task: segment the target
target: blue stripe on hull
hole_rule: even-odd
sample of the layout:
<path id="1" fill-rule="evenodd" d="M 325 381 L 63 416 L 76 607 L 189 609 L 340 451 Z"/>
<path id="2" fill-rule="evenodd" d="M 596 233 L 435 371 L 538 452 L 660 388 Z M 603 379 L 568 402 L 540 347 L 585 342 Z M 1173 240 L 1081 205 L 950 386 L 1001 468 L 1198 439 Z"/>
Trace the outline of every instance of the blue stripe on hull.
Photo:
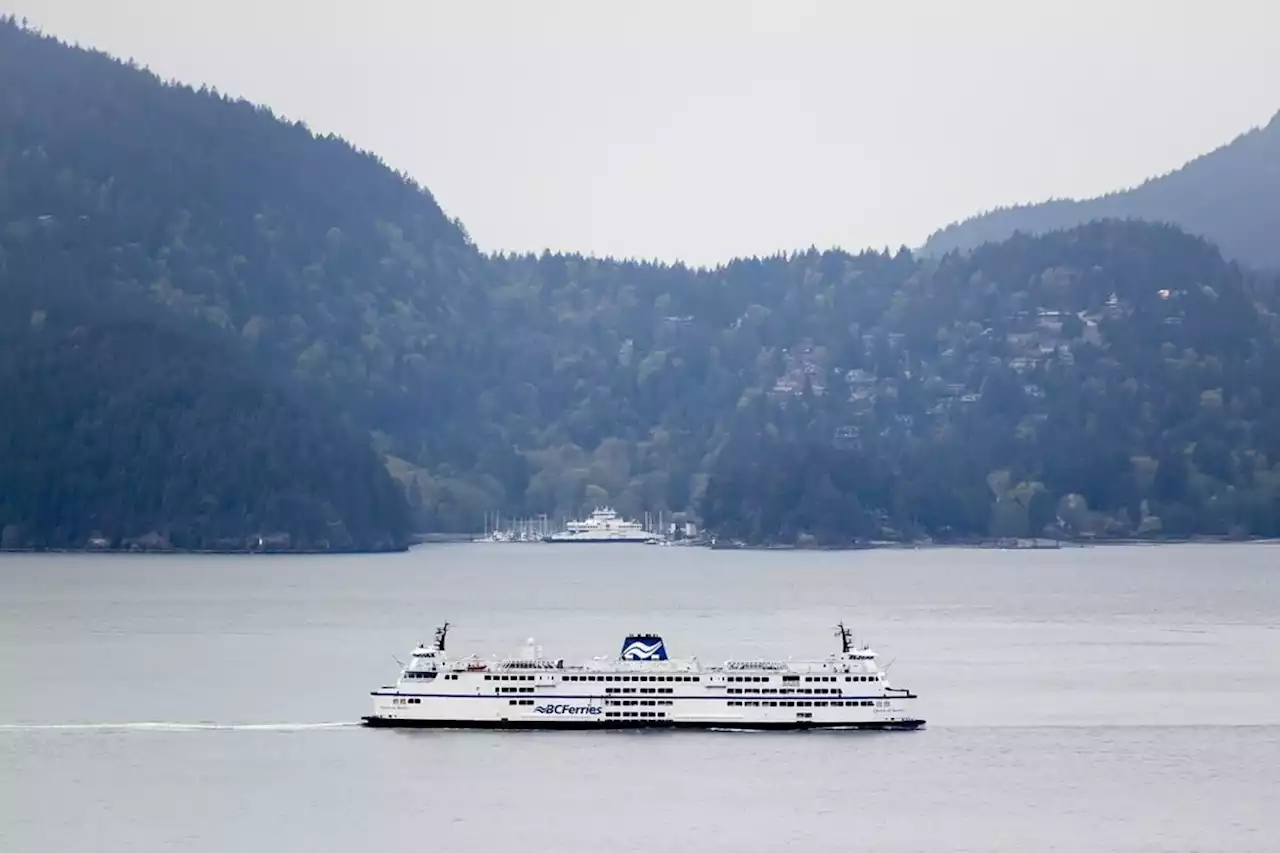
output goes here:
<path id="1" fill-rule="evenodd" d="M 556 540 L 546 539 L 540 540 L 546 544 L 650 544 L 651 540 L 637 539 L 587 539 L 564 539 Z"/>
<path id="2" fill-rule="evenodd" d="M 847 701 L 918 699 L 916 694 L 884 695 L 867 695 L 861 696 L 836 694 L 825 696 L 786 694 L 786 698 L 779 699 L 773 694 L 763 697 L 758 694 L 686 696 L 667 694 L 565 694 L 544 692 L 533 694 L 443 694 L 396 692 L 392 691 L 371 691 L 370 696 L 431 698 L 440 699 L 474 699 L 507 700 L 511 699 L 568 700 L 599 700 L 612 701 L 641 699 L 645 700 L 658 699 L 666 701 L 697 701 L 708 700 L 731 701 Z"/>
<path id="3" fill-rule="evenodd" d="M 841 730 L 890 731 L 915 730 L 925 726 L 925 720 L 846 722 L 831 723 L 807 721 L 785 722 L 752 722 L 728 721 L 710 722 L 667 720 L 608 720 L 600 721 L 578 720 L 502 720 L 496 721 L 397 719 L 370 716 L 362 718 L 364 726 L 376 728 L 506 729 L 513 730 L 588 730 L 655 729 L 744 730 L 769 730 L 788 731 L 818 729 Z"/>

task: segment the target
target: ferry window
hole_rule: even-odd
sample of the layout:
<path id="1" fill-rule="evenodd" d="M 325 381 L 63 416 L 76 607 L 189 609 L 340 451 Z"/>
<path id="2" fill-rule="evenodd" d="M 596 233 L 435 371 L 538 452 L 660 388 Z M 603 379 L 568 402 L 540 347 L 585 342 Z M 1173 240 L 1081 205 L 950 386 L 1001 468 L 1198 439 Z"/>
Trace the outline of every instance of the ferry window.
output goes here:
<path id="1" fill-rule="evenodd" d="M 694 676 L 692 680 L 695 682 L 700 682 L 700 676 Z"/>
<path id="2" fill-rule="evenodd" d="M 799 681 L 799 676 L 782 676 L 782 681 L 785 683 L 794 683 Z"/>

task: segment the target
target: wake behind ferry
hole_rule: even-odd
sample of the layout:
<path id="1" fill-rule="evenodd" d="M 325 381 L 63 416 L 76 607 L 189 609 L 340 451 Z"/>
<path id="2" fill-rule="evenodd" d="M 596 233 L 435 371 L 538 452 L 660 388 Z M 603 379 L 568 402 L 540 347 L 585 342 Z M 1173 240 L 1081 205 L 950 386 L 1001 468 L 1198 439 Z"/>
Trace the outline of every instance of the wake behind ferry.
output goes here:
<path id="1" fill-rule="evenodd" d="M 449 626 L 447 622 L 436 631 L 433 644 L 416 647 L 396 683 L 372 692 L 374 710 L 363 722 L 373 727 L 415 727 L 588 729 L 643 728 L 806 729 L 814 728 L 912 730 L 926 723 L 912 714 L 916 694 L 891 686 L 872 649 L 854 647 L 849 629 L 839 624 L 840 653 L 809 661 L 730 660 L 719 666 L 703 666 L 697 658 L 669 659 L 662 637 L 642 632 L 626 636 L 617 658 L 598 658 L 575 666 L 545 656 L 531 638 L 519 655 L 505 658 L 451 657 L 445 648 Z"/>

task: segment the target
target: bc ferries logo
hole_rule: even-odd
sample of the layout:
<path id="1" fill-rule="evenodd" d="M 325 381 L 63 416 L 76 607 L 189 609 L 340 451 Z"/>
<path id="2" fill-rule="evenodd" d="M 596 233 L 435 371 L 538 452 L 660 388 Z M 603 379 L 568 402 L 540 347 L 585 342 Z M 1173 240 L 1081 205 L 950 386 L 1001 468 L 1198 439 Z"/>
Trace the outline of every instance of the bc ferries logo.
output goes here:
<path id="1" fill-rule="evenodd" d="M 548 704 L 535 707 L 535 711 L 540 714 L 569 715 L 597 715 L 603 712 L 602 708 L 590 706 L 576 706 L 564 704 Z"/>
<path id="2" fill-rule="evenodd" d="M 642 661 L 660 661 L 667 660 L 667 654 L 661 637 L 653 635 L 632 635 L 627 637 L 623 644 L 621 655 L 621 660 Z"/>

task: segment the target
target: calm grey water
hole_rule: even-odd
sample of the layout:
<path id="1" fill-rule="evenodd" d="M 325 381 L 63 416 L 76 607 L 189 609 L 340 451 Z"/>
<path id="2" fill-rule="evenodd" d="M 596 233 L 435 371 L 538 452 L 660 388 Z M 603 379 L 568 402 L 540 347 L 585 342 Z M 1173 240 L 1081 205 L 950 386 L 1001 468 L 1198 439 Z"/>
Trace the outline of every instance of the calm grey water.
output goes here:
<path id="1" fill-rule="evenodd" d="M 753 553 L 674 548 L 561 549 L 552 546 L 449 545 L 378 557 L 235 557 L 0 556 L 0 850 L 7 851 L 474 851 L 959 851 L 1260 851 L 1280 849 L 1275 793 L 1280 789 L 1280 548 L 1265 545 L 1124 547 L 1034 552 L 939 550 L 844 553 Z M 836 647 L 831 626 L 843 618 L 892 665 L 892 680 L 920 692 L 929 727 L 916 733 L 541 733 L 380 731 L 350 725 L 367 709 L 367 691 L 395 677 L 395 661 L 447 617 L 455 625 L 450 644 L 460 653 L 506 652 L 533 635 L 550 654 L 574 658 L 615 653 L 626 631 L 660 631 L 674 655 L 775 657 L 824 655 Z"/>

